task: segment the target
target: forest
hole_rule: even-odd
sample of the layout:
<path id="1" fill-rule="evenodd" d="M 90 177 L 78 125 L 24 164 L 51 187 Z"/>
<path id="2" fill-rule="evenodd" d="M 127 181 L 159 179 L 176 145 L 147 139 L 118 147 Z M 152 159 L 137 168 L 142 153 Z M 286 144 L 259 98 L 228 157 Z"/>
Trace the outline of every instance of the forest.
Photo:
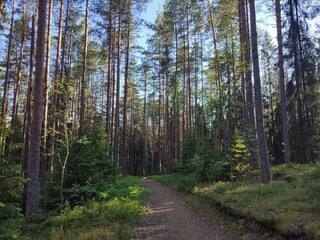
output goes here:
<path id="1" fill-rule="evenodd" d="M 77 231 L 76 213 L 87 212 L 92 218 L 109 219 L 105 226 L 111 231 L 101 233 L 113 239 L 130 239 L 132 232 L 130 227 L 146 209 L 141 203 L 147 194 L 139 179 L 144 176 L 163 175 L 163 182 L 177 181 L 186 192 L 197 184 L 228 183 L 228 187 L 215 189 L 217 196 L 228 189 L 234 189 L 241 181 L 250 180 L 253 184 L 270 188 L 278 180 L 308 189 L 308 200 L 312 206 L 308 211 L 320 214 L 320 48 L 319 1 L 275 0 L 271 1 L 249 0 L 165 0 L 153 23 L 141 18 L 151 0 L 42 0 L 0 0 L 0 232 L 0 239 L 50 239 L 50 235 L 42 238 L 34 236 L 40 223 L 59 239 L 66 235 L 66 229 L 73 227 Z M 257 14 L 264 14 L 265 19 L 274 19 L 275 36 L 258 24 Z M 145 44 L 139 42 L 143 28 L 148 28 L 150 33 Z M 310 230 L 314 236 L 320 237 L 320 230 Z M 319 218 L 314 217 L 316 228 L 320 226 Z M 219 204 L 223 205 L 224 197 L 218 197 Z M 305 194 L 299 191 L 293 198 Z M 99 239 L 92 236 L 84 239 Z"/>

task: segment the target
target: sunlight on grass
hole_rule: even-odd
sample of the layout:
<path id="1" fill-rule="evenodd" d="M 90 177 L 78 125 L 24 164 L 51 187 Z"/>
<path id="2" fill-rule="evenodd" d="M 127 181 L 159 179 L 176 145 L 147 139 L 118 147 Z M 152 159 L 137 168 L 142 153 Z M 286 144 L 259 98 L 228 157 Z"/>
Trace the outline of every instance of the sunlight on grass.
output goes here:
<path id="1" fill-rule="evenodd" d="M 253 219 L 275 229 L 287 237 L 306 235 L 309 239 L 320 239 L 320 165 L 311 166 L 298 164 L 286 164 L 274 167 L 272 171 L 277 178 L 271 183 L 267 185 L 256 183 L 255 177 L 244 176 L 245 181 L 239 181 L 232 184 L 228 182 L 217 182 L 213 184 L 201 184 L 190 176 L 186 176 L 179 174 L 156 176 L 156 179 L 172 187 L 177 190 L 188 192 L 188 189 L 192 189 L 191 193 L 221 206 L 222 207 L 230 210 L 237 215 Z M 189 184 L 182 187 L 180 185 Z"/>
<path id="2" fill-rule="evenodd" d="M 25 227 L 25 234 L 22 239 L 66 239 L 70 240 L 95 239 L 131 239 L 134 235 L 133 226 L 138 223 L 140 215 L 147 212 L 147 207 L 143 206 L 142 202 L 146 197 L 148 193 L 141 183 L 140 179 L 135 177 L 120 177 L 113 185 L 108 187 L 104 193 L 106 197 L 104 201 L 90 201 L 82 206 L 76 206 L 72 208 L 66 208 L 62 215 L 48 215 L 40 214 L 33 217 Z"/>

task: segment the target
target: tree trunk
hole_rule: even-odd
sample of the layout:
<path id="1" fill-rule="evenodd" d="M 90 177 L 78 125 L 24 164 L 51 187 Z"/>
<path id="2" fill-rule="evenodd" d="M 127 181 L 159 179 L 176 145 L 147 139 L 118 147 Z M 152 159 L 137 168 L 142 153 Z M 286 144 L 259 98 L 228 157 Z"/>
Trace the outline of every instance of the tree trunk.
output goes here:
<path id="1" fill-rule="evenodd" d="M 143 115 L 143 148 L 142 167 L 142 174 L 143 176 L 146 174 L 147 158 L 147 118 L 146 114 L 147 102 L 147 74 L 148 68 L 147 63 L 144 67 L 144 96 Z"/>
<path id="2" fill-rule="evenodd" d="M 189 19 L 189 9 L 190 7 L 187 3 L 186 9 L 187 7 L 187 27 L 186 25 L 187 33 L 187 84 L 188 102 L 188 123 L 187 125 L 190 130 L 192 126 L 192 114 L 191 89 L 191 72 L 190 53 L 190 43 L 189 34 L 190 36 L 189 29 L 190 22 Z"/>
<path id="3" fill-rule="evenodd" d="M 11 57 L 12 49 L 11 51 L 12 45 L 12 37 L 14 24 L 15 4 L 15 0 L 13 0 L 12 3 L 12 8 L 10 24 L 9 38 L 8 49 L 6 66 L 5 79 L 3 92 L 1 117 L 2 125 L 3 128 L 7 127 L 6 126 L 6 117 L 8 106 L 8 99 L 9 83 L 10 65 Z M 5 136 L 1 136 L 2 140 L 4 140 L 3 137 Z"/>
<path id="4" fill-rule="evenodd" d="M 302 86 L 303 84 L 302 78 L 301 63 L 301 59 L 299 59 L 299 52 L 298 54 L 299 48 L 299 24 L 298 19 L 295 18 L 295 9 L 294 4 L 298 4 L 292 0 L 289 0 L 289 5 L 291 28 L 291 36 L 294 66 L 296 85 L 297 112 L 298 120 L 298 133 L 297 142 L 298 148 L 296 152 L 296 160 L 299 162 L 306 162 L 306 150 L 304 146 L 306 141 L 305 130 L 305 120 L 303 96 Z"/>
<path id="5" fill-rule="evenodd" d="M 46 13 L 47 1 L 39 1 L 39 5 L 38 9 L 39 13 L 38 21 L 37 26 L 38 24 L 36 55 L 36 65 L 35 78 L 34 95 L 33 118 L 31 129 L 31 134 L 30 155 L 29 159 L 27 176 L 30 180 L 26 183 L 26 210 L 25 214 L 27 218 L 38 212 L 39 208 L 39 198 L 40 186 L 39 182 L 40 164 L 40 153 L 42 121 L 43 115 L 42 116 L 43 106 L 43 94 L 44 72 L 44 59 L 45 39 L 46 17 Z"/>
<path id="6" fill-rule="evenodd" d="M 80 134 L 83 134 L 83 132 L 85 128 L 85 111 L 86 105 L 85 107 L 86 94 L 86 90 L 87 86 L 86 81 L 86 75 L 87 61 L 87 57 L 88 37 L 88 22 L 89 4 L 89 0 L 86 0 L 86 5 L 85 24 L 85 38 L 83 54 L 83 64 L 82 69 L 81 88 L 80 107 Z"/>
<path id="7" fill-rule="evenodd" d="M 121 60 L 121 0 L 118 0 L 119 13 L 118 18 L 118 40 L 117 45 L 118 43 L 117 50 L 117 72 L 116 93 L 116 99 L 115 120 L 114 132 L 113 151 L 113 158 L 115 165 L 119 165 L 119 135 L 118 137 L 120 123 L 119 122 L 120 95 L 120 86 Z"/>
<path id="8" fill-rule="evenodd" d="M 46 170 L 48 164 L 47 153 L 48 155 L 47 144 L 48 121 L 49 95 L 49 89 L 48 84 L 49 86 L 50 70 L 51 46 L 51 32 L 52 18 L 53 0 L 49 0 L 49 8 L 48 21 L 47 36 L 46 57 L 45 75 L 44 86 L 44 117 L 43 125 L 44 123 L 43 130 L 43 141 L 42 145 L 44 149 L 43 151 L 44 153 L 41 160 L 41 172 L 43 175 Z M 50 170 L 53 171 L 53 165 L 51 162 L 50 166 Z"/>
<path id="9" fill-rule="evenodd" d="M 25 103 L 24 118 L 23 132 L 24 142 L 24 147 L 22 155 L 23 155 L 22 160 L 22 164 L 24 172 L 27 173 L 27 164 L 29 160 L 30 140 L 30 131 L 31 117 L 31 113 L 32 105 L 31 107 L 32 97 L 33 76 L 34 60 L 34 56 L 35 52 L 34 49 L 36 17 L 37 16 L 33 15 L 32 18 L 31 42 L 30 53 L 30 59 L 29 78 L 27 90 L 27 94 Z"/>
<path id="10" fill-rule="evenodd" d="M 173 145 L 174 153 L 174 157 L 179 163 L 180 161 L 180 128 L 179 111 L 179 107 L 178 88 L 178 31 L 176 27 L 175 32 L 175 50 L 176 54 L 175 65 L 175 71 L 174 90 L 174 108 L 173 106 L 174 112 L 174 127 L 173 125 L 174 133 L 174 138 Z"/>
<path id="11" fill-rule="evenodd" d="M 112 5 L 110 0 L 109 2 L 109 34 L 108 39 L 109 37 L 108 48 L 108 62 L 107 89 L 107 93 L 106 112 L 106 131 L 107 137 L 110 142 L 111 138 L 111 128 L 110 124 L 111 116 L 111 97 L 113 97 L 111 93 L 111 88 L 112 82 L 111 84 L 112 78 L 111 80 L 112 62 L 112 38 L 113 40 L 112 33 Z"/>
<path id="12" fill-rule="evenodd" d="M 110 100 L 111 100 L 110 106 L 113 106 L 111 107 L 110 126 L 110 141 L 112 147 L 113 145 L 113 152 L 114 150 L 114 141 L 115 121 L 115 110 L 116 110 L 114 106 L 115 102 L 115 98 L 116 92 L 115 94 L 116 78 L 116 58 L 117 52 L 116 48 L 117 40 L 116 27 L 116 22 L 114 22 L 114 26 L 113 35 L 114 37 L 112 47 L 112 55 L 113 53 L 112 62 L 112 82 L 111 91 L 110 95 L 112 96 Z"/>
<path id="13" fill-rule="evenodd" d="M 60 7 L 59 28 L 56 56 L 55 65 L 55 71 L 53 81 L 53 91 L 52 112 L 52 123 L 51 144 L 50 142 L 51 148 L 50 146 L 51 159 L 53 159 L 55 153 L 56 145 L 56 138 L 57 134 L 56 133 L 58 129 L 58 101 L 59 77 L 60 57 L 61 46 L 62 34 L 63 14 L 64 10 L 64 0 L 61 0 Z M 51 162 L 51 168 L 53 168 L 53 162 Z"/>
<path id="14" fill-rule="evenodd" d="M 255 129 L 255 121 L 253 97 L 252 88 L 252 74 L 250 56 L 250 47 L 249 26 L 249 22 L 248 24 L 249 19 L 248 14 L 249 16 L 247 4 L 245 4 L 245 10 L 244 12 L 246 21 L 245 21 L 243 25 L 244 29 L 243 31 L 244 35 L 244 48 L 245 46 L 244 53 L 244 60 L 246 88 L 246 99 L 248 122 L 250 129 L 251 132 L 253 133 Z M 251 148 L 256 148 L 256 139 L 254 136 L 251 144 Z M 250 0 L 245 0 L 248 1 L 252 1 Z"/>
<path id="15" fill-rule="evenodd" d="M 25 4 L 23 0 L 22 5 L 22 10 L 23 8 L 22 17 L 22 33 L 20 45 L 20 52 L 19 59 L 17 67 L 17 73 L 14 85 L 14 92 L 13 103 L 12 112 L 11 127 L 12 129 L 16 129 L 18 125 L 18 111 L 19 101 L 20 89 L 21 81 L 22 69 L 24 50 L 25 43 L 26 33 L 27 35 L 29 8 L 25 9 Z M 13 139 L 16 138 L 17 134 L 15 133 L 10 136 L 10 140 L 9 145 L 10 145 L 17 140 Z"/>
<path id="16" fill-rule="evenodd" d="M 165 135 L 164 138 L 166 142 L 166 144 L 164 144 L 164 149 L 166 161 L 166 171 L 167 173 L 171 173 L 171 169 L 172 163 L 170 148 L 171 148 L 171 143 L 170 132 L 171 134 L 170 127 L 169 114 L 170 110 L 169 105 L 169 93 L 170 95 L 169 88 L 169 48 L 170 47 L 166 46 L 166 57 L 165 62 L 166 60 L 165 71 L 165 90 L 164 88 L 165 94 L 165 102 L 164 121 L 164 130 Z"/>
<path id="17" fill-rule="evenodd" d="M 261 91 L 260 71 L 259 64 L 258 46 L 257 41 L 256 19 L 255 4 L 255 0 L 250 0 L 251 36 L 252 54 L 252 58 L 254 74 L 254 85 L 255 95 L 256 117 L 257 131 L 258 143 L 260 159 L 263 183 L 269 183 L 271 180 L 270 166 L 268 154 L 265 137 L 263 122 L 262 100 Z"/>
<path id="18" fill-rule="evenodd" d="M 243 107 L 243 123 L 245 132 L 245 141 L 246 145 L 249 149 L 250 153 L 250 160 L 253 168 L 256 168 L 258 166 L 257 145 L 256 131 L 255 120 L 253 99 L 252 86 L 252 75 L 250 53 L 249 30 L 247 0 L 240 0 L 239 4 L 240 32 L 240 36 L 242 48 L 241 49 L 243 74 L 242 72 L 242 85 Z"/>
<path id="19" fill-rule="evenodd" d="M 66 92 L 65 101 L 65 112 L 64 117 L 65 115 L 65 119 L 64 121 L 66 125 L 68 120 L 69 105 L 70 89 L 69 89 L 71 78 L 71 74 L 72 56 L 72 50 L 73 32 L 73 27 L 70 32 L 69 42 L 68 57 L 68 65 L 67 74 L 67 78 L 65 86 L 65 94 Z"/>
<path id="20" fill-rule="evenodd" d="M 159 58 L 159 62 L 158 79 L 158 83 L 159 81 L 158 88 L 159 95 L 158 98 L 158 154 L 157 169 L 157 173 L 160 173 L 161 171 L 161 163 L 162 159 L 161 148 L 161 111 L 161 74 L 161 45 L 159 42 L 158 50 Z"/>
<path id="21" fill-rule="evenodd" d="M 224 105 L 222 94 L 223 96 L 222 90 L 222 86 L 220 74 L 219 62 L 220 60 L 219 53 L 217 45 L 217 41 L 216 37 L 215 28 L 213 20 L 213 16 L 212 9 L 210 3 L 210 1 L 208 0 L 208 6 L 210 15 L 210 19 L 212 31 L 212 35 L 214 44 L 215 64 L 215 68 L 217 81 L 219 100 L 219 113 L 220 125 L 218 133 L 219 134 L 218 139 L 219 137 L 220 142 L 222 142 L 221 147 L 222 145 L 224 150 L 226 147 L 226 134 L 225 123 L 223 107 Z M 222 132 L 222 136 L 220 136 L 221 134 Z"/>
<path id="22" fill-rule="evenodd" d="M 182 96 L 183 100 L 182 107 L 183 112 L 182 113 L 182 143 L 184 144 L 186 139 L 187 123 L 187 102 L 186 86 L 186 42 L 185 37 L 184 35 L 183 50 L 183 75 L 182 92 Z"/>
<path id="23" fill-rule="evenodd" d="M 125 76 L 124 88 L 123 117 L 122 139 L 122 174 L 125 176 L 127 173 L 127 147 L 126 143 L 127 135 L 127 102 L 128 88 L 129 68 L 129 63 L 130 43 L 131 23 L 131 15 L 130 17 L 131 11 L 131 1 L 129 1 L 128 4 L 128 11 L 127 22 L 128 20 L 127 27 L 127 39 L 126 46 L 125 67 Z"/>

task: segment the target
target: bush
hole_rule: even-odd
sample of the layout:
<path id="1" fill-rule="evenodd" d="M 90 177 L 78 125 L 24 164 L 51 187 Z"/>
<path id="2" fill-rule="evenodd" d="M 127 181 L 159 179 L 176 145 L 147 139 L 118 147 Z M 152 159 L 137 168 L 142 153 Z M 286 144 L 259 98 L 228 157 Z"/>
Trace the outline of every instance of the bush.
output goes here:
<path id="1" fill-rule="evenodd" d="M 26 183 L 26 179 L 20 176 L 21 172 L 21 165 L 13 165 L 9 164 L 5 159 L 0 158 L 0 219 L 0 239 L 13 239 L 18 237 L 20 232 L 21 227 L 23 222 L 23 218 L 21 206 L 21 202 L 24 184 Z"/>
<path id="2" fill-rule="evenodd" d="M 68 203 L 71 207 L 78 204 L 85 204 L 88 199 L 99 199 L 102 197 L 101 193 L 106 187 L 115 177 L 117 170 L 114 164 L 110 159 L 109 154 L 109 147 L 105 133 L 100 132 L 93 135 L 86 136 L 73 142 L 70 147 L 70 154 L 67 161 L 63 184 L 63 192 L 64 198 L 62 204 Z M 47 208 L 52 210 L 61 207 L 61 201 L 62 201 L 60 192 L 61 176 L 61 166 L 57 160 L 55 170 L 53 173 L 48 173 L 45 192 L 45 204 Z M 66 149 L 61 149 L 61 155 L 63 155 Z"/>
<path id="3" fill-rule="evenodd" d="M 176 171 L 186 175 L 195 174 L 198 179 L 205 182 L 211 182 L 228 179 L 229 175 L 229 163 L 227 157 L 223 152 L 212 145 L 210 140 L 207 136 L 197 137 L 189 134 L 188 138 L 184 145 L 183 150 L 183 158 L 182 162 L 176 169 Z"/>

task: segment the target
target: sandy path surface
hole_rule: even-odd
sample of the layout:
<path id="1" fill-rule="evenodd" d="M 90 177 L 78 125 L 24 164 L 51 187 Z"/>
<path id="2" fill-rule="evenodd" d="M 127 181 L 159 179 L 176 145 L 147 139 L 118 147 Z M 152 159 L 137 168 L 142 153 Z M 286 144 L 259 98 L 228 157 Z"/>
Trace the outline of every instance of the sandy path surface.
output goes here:
<path id="1" fill-rule="evenodd" d="M 183 240 L 207 240 L 230 239 L 219 230 L 219 226 L 209 222 L 207 219 L 194 212 L 190 207 L 185 204 L 181 198 L 167 187 L 152 179 L 143 180 L 143 184 L 151 191 L 149 203 L 150 203 L 151 211 L 142 217 L 141 224 L 137 229 L 136 240 L 147 239 Z"/>

